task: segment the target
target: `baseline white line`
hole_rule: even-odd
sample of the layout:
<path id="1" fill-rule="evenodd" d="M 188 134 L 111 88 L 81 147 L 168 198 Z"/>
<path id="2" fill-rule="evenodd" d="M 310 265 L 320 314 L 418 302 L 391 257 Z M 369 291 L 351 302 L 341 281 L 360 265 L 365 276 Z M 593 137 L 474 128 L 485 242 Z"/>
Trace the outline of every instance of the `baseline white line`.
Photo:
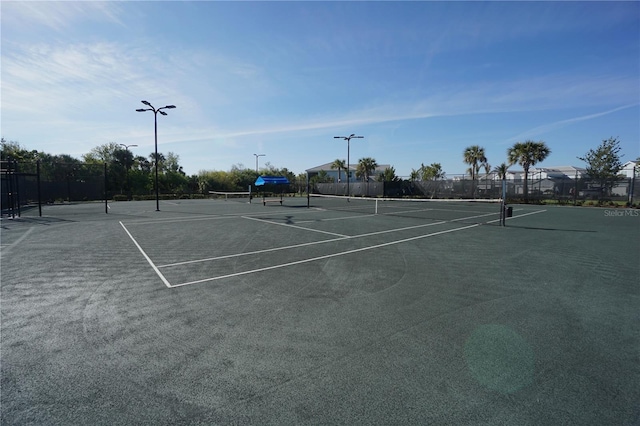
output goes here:
<path id="1" fill-rule="evenodd" d="M 271 224 L 294 228 L 309 231 L 325 234 L 336 236 L 344 238 L 351 238 L 350 236 L 331 232 L 302 227 L 290 224 L 281 223 L 269 221 L 248 216 L 242 216 L 242 218 Z"/>
<path id="2" fill-rule="evenodd" d="M 20 236 L 17 240 L 10 244 L 6 245 L 5 244 L 3 248 L 3 252 L 5 255 L 9 251 L 15 246 L 19 244 L 33 231 L 35 227 L 30 227 L 24 234 Z"/>
<path id="3" fill-rule="evenodd" d="M 345 255 L 371 250 L 383 247 L 407 242 L 430 237 L 447 233 L 454 232 L 480 226 L 480 223 L 467 226 L 448 230 L 440 231 L 433 233 L 404 239 L 375 245 L 367 247 L 326 255 L 316 257 L 262 268 L 225 275 L 172 285 L 173 288 L 196 284 L 223 279 L 260 272 L 292 266 Z"/>
<path id="4" fill-rule="evenodd" d="M 122 222 L 119 222 L 122 227 L 142 254 L 154 270 L 160 278 L 168 288 L 172 288 L 172 286 L 169 282 L 159 270 L 153 262 L 137 242 Z"/>

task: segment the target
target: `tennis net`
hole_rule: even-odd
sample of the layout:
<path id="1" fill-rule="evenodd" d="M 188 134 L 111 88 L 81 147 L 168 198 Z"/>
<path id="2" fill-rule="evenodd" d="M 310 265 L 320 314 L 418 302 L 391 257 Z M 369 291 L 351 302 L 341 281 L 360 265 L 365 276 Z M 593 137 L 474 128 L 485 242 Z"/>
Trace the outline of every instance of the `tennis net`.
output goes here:
<path id="1" fill-rule="evenodd" d="M 213 199 L 217 199 L 227 201 L 232 201 L 245 202 L 250 203 L 252 198 L 252 193 L 249 191 L 209 191 L 209 196 Z"/>
<path id="2" fill-rule="evenodd" d="M 501 206 L 501 199 L 430 199 L 394 198 L 350 197 L 318 194 L 309 194 L 309 207 L 324 210 L 340 211 L 349 213 L 414 218 L 442 221 L 451 221 L 469 223 L 486 223 L 494 220 L 497 225 L 500 218 Z"/>

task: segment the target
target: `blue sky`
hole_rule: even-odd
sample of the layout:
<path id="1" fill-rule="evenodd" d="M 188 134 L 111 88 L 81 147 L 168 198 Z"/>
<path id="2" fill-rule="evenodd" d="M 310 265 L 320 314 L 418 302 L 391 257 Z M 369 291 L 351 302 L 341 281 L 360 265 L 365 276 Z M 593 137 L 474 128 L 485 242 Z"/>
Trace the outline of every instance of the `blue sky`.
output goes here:
<path id="1" fill-rule="evenodd" d="M 131 151 L 146 156 L 153 152 L 153 113 L 135 113 L 144 99 L 156 106 L 177 105 L 167 116 L 158 116 L 158 150 L 177 154 L 188 175 L 204 170 L 229 170 L 233 164 L 255 168 L 255 154 L 265 154 L 259 162 L 297 172 L 347 156 L 347 143 L 332 137 L 354 133 L 365 137 L 351 142 L 351 163 L 365 156 L 395 167 L 397 175 L 406 176 L 421 165 L 439 162 L 448 175 L 465 173 L 462 153 L 468 145 L 484 146 L 490 165 L 504 163 L 509 145 L 529 139 L 545 141 L 553 153 L 541 166 L 585 165 L 577 159 L 609 136 L 620 138 L 625 161 L 640 157 L 640 2 L 89 2 L 1 2 L 2 30 L 1 136 L 28 149 L 79 157 L 99 145 L 111 142 L 139 145 Z"/>

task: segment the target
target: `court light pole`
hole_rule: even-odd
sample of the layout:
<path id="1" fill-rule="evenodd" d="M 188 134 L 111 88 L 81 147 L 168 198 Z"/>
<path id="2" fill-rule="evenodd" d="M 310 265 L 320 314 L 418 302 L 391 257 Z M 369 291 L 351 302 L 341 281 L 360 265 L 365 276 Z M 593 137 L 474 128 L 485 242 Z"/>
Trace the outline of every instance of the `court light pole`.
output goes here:
<path id="1" fill-rule="evenodd" d="M 128 164 L 129 163 L 125 163 L 126 179 L 128 190 L 131 191 L 129 179 Z M 136 147 L 139 145 L 135 144 L 128 145 L 120 143 L 119 145 L 124 147 L 126 151 L 129 151 L 129 148 L 132 147 Z"/>
<path id="2" fill-rule="evenodd" d="M 137 112 L 153 111 L 154 115 L 154 124 L 155 146 L 155 184 L 156 206 L 156 211 L 160 211 L 159 206 L 159 199 L 158 176 L 158 163 L 157 140 L 157 114 L 158 112 L 163 115 L 167 115 L 167 113 L 161 110 L 168 109 L 172 109 L 177 108 L 173 105 L 169 105 L 159 108 L 155 108 L 147 101 L 143 100 L 141 102 L 149 107 L 145 109 L 136 109 Z"/>
<path id="3" fill-rule="evenodd" d="M 334 138 L 338 139 L 342 139 L 346 140 L 348 145 L 347 166 L 347 197 L 351 196 L 350 195 L 349 183 L 350 181 L 350 157 L 349 159 L 350 153 L 350 140 L 354 138 L 363 138 L 363 136 L 357 136 L 354 134 L 352 134 L 348 136 L 334 136 Z"/>
<path id="4" fill-rule="evenodd" d="M 254 154 L 256 153 L 252 154 L 256 157 L 256 172 L 258 175 L 258 158 L 262 156 L 267 156 L 264 154 Z"/>

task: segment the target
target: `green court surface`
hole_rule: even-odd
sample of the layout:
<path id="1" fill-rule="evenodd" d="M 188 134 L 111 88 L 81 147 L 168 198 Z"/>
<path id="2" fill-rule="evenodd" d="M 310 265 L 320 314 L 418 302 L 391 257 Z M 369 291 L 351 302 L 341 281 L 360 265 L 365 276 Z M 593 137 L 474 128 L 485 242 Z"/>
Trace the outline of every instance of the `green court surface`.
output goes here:
<path id="1" fill-rule="evenodd" d="M 434 218 L 308 207 L 305 198 L 285 198 L 283 205 L 216 200 L 160 201 L 160 211 L 155 211 L 155 202 L 124 202 L 105 204 L 44 206 L 42 218 L 35 209 L 1 222 L 1 424 L 121 425 L 130 424 L 260 424 L 287 425 L 317 424 L 584 425 L 631 425 L 640 423 L 640 297 L 640 210 L 513 205 L 513 217 L 500 227 L 497 205 L 433 206 Z"/>

